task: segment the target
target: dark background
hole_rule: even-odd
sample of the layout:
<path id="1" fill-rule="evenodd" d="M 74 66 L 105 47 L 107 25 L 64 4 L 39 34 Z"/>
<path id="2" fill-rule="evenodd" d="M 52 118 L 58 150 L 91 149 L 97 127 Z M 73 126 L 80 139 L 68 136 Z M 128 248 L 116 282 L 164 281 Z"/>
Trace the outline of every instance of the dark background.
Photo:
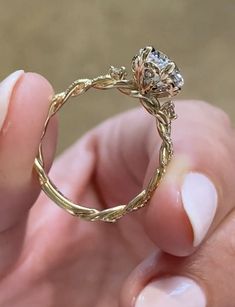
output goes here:
<path id="1" fill-rule="evenodd" d="M 52 83 L 56 92 L 64 90 L 71 82 L 78 78 L 89 77 L 94 77 L 107 72 L 110 65 L 118 66 L 125 65 L 130 71 L 130 62 L 133 55 L 142 47 L 146 45 L 152 45 L 169 55 L 179 66 L 185 79 L 185 86 L 179 98 L 203 99 L 219 106 L 229 113 L 234 123 L 235 120 L 234 82 L 235 26 L 235 1 L 230 0 L 198 1 L 179 0 L 175 1 L 169 0 L 160 1 L 152 0 L 139 1 L 135 0 L 121 1 L 114 0 L 52 1 L 45 0 L 35 1 L 26 0 L 16 1 L 0 1 L 0 80 L 16 69 L 23 69 L 27 71 L 35 71 L 45 76 Z M 65 106 L 60 116 L 60 135 L 59 152 L 70 144 L 88 129 L 104 119 L 112 115 L 137 105 L 137 101 L 114 91 L 102 92 L 89 91 L 85 96 L 73 99 L 70 104 Z"/>

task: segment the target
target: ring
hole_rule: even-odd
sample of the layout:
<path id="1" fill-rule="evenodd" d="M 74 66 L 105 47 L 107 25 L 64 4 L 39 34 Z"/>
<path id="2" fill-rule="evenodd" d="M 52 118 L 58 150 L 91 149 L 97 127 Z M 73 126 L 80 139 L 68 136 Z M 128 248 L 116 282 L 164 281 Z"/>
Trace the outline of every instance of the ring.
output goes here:
<path id="1" fill-rule="evenodd" d="M 125 67 L 118 68 L 111 66 L 108 74 L 92 79 L 79 79 L 75 81 L 63 92 L 54 95 L 51 100 L 49 109 L 40 142 L 37 157 L 35 158 L 34 167 L 38 175 L 41 188 L 49 198 L 62 208 L 72 215 L 91 221 L 97 221 L 114 222 L 128 213 L 144 207 L 149 201 L 153 193 L 158 186 L 166 171 L 166 168 L 170 161 L 173 155 L 173 146 L 171 138 L 171 121 L 177 117 L 174 109 L 174 105 L 170 98 L 179 93 L 184 83 L 182 76 L 176 64 L 160 51 L 155 50 L 151 45 L 139 50 L 139 52 L 132 60 L 132 69 L 133 77 L 128 79 Z M 70 97 L 74 97 L 86 92 L 91 88 L 100 90 L 116 88 L 122 93 L 134 98 L 138 98 L 143 107 L 155 118 L 158 132 L 162 141 L 159 153 L 159 165 L 152 176 L 147 186 L 127 204 L 122 204 L 108 209 L 100 210 L 90 208 L 74 203 L 60 192 L 55 185 L 50 179 L 44 168 L 44 162 L 42 146 L 42 141 L 46 133 L 49 121 L 61 108 L 67 102 Z"/>

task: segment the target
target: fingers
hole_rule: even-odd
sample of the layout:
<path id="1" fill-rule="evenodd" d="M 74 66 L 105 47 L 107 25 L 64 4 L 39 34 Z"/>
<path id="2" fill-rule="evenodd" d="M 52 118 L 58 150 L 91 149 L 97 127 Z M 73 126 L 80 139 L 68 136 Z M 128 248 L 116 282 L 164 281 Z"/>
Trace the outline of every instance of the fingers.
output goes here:
<path id="1" fill-rule="evenodd" d="M 148 207 L 139 214 L 145 216 L 145 225 L 150 238 L 163 250 L 169 253 L 183 256 L 192 253 L 195 249 L 207 236 L 211 234 L 223 219 L 232 209 L 234 205 L 232 201 L 235 193 L 233 186 L 235 170 L 235 162 L 233 158 L 235 153 L 235 137 L 228 118 L 223 111 L 206 103 L 197 101 L 176 102 L 176 111 L 178 115 L 178 120 L 174 121 L 172 127 L 172 136 L 175 154 L 163 180 L 153 196 Z M 124 114 L 108 121 L 95 130 L 97 161 L 96 181 L 98 189 L 106 203 L 110 205 L 126 203 L 146 185 L 158 164 L 159 149 L 161 143 L 156 131 L 154 119 L 141 109 Z"/>
<path id="2" fill-rule="evenodd" d="M 52 88 L 45 79 L 38 75 L 31 73 L 16 72 L 1 83 L 0 99 L 2 104 L 8 112 L 5 113 L 5 117 L 2 121 L 3 125 L 1 130 L 0 141 L 1 150 L 0 153 L 0 170 L 1 174 L 0 179 L 1 198 L 0 213 L 0 231 L 12 226 L 13 223 L 25 214 L 36 198 L 40 190 L 38 183 L 32 175 L 33 165 L 34 159 L 37 153 L 38 146 L 44 123 L 48 109 L 49 99 L 52 94 Z M 55 121 L 53 121 L 46 140 L 48 146 L 43 146 L 46 149 L 47 163 L 51 162 L 55 147 Z M 14 79 L 14 84 L 11 83 Z M 5 93 L 2 96 L 1 92 Z"/>
<path id="3" fill-rule="evenodd" d="M 154 194 L 148 207 L 140 212 L 140 217 L 145 216 L 146 229 L 150 238 L 163 250 L 171 254 L 184 256 L 192 253 L 195 249 L 206 237 L 212 233 L 223 219 L 232 209 L 234 205 L 231 201 L 234 197 L 233 183 L 235 164 L 233 158 L 235 150 L 234 139 L 234 133 L 225 114 L 217 108 L 202 102 L 193 102 L 188 101 L 175 103 L 179 119 L 173 123 L 172 132 L 175 154 L 163 180 Z M 85 143 L 92 143 L 91 150 L 96 163 L 92 163 L 92 181 L 104 207 L 126 203 L 141 190 L 148 181 L 158 164 L 159 147 L 161 142 L 157 134 L 154 119 L 141 109 L 138 109 L 118 116 L 107 121 L 84 136 Z M 77 159 L 77 150 L 71 149 L 70 160 Z M 88 178 L 81 175 L 78 182 L 84 187 L 83 178 Z M 74 194 L 77 188 L 75 184 L 72 188 Z"/>
<path id="4" fill-rule="evenodd" d="M 42 77 L 33 73 L 25 73 L 22 71 L 17 71 L 9 76 L 0 83 L 0 103 L 1 107 L 0 126 L 1 129 L 0 138 L 0 230 L 1 234 L 0 241 L 1 250 L 0 261 L 5 266 L 7 259 L 11 258 L 14 248 L 20 244 L 23 235 L 26 217 L 29 209 L 32 205 L 40 192 L 40 188 L 36 177 L 33 173 L 33 166 L 49 104 L 49 100 L 52 93 L 52 89 L 48 82 Z M 56 122 L 53 118 L 45 142 L 45 154 L 47 168 L 50 164 L 55 150 L 56 134 Z M 6 244 L 6 240 L 11 242 L 11 245 Z M 15 228 L 16 224 L 20 226 Z"/>
<path id="5" fill-rule="evenodd" d="M 174 158 L 159 188 L 154 195 L 147 210 L 146 217 L 146 227 L 149 235 L 152 239 L 160 248 L 169 253 L 183 256 L 190 253 L 204 240 L 206 236 L 210 235 L 229 212 L 233 209 L 235 193 L 233 187 L 235 168 L 234 153 L 235 155 L 235 135 L 227 117 L 218 109 L 207 104 L 199 102 L 191 103 L 185 103 L 177 104 L 177 110 L 179 114 L 179 119 L 173 126 L 173 137 L 175 152 Z M 150 170 L 152 168 L 150 161 Z"/>
<path id="6" fill-rule="evenodd" d="M 207 241 L 196 253 L 186 258 L 179 258 L 164 254 L 154 255 L 141 264 L 129 278 L 123 289 L 122 304 L 123 307 L 131 306 L 142 307 L 160 306 L 169 307 L 183 306 L 192 307 L 233 307 L 235 299 L 235 286 L 234 282 L 235 274 L 235 267 L 234 263 L 235 255 L 235 242 L 234 238 L 235 230 L 235 213 L 234 209 Z"/>

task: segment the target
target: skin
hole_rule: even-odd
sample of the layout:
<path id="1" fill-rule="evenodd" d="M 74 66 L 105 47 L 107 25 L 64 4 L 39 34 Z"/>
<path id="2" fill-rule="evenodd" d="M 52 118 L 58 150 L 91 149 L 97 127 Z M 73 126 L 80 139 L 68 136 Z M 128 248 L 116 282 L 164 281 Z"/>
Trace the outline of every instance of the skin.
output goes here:
<path id="1" fill-rule="evenodd" d="M 21 78 L 14 89 L 7 118 L 0 136 L 0 307 L 55 306 L 93 306 L 100 307 L 117 306 L 126 307 L 133 306 L 136 296 L 149 281 L 163 274 L 175 274 L 189 276 L 198 282 L 206 293 L 209 307 L 234 307 L 235 293 L 234 279 L 235 275 L 235 227 L 234 194 L 235 160 L 235 134 L 227 115 L 222 111 L 204 102 L 194 101 L 176 102 L 176 110 L 180 119 L 172 124 L 175 155 L 168 172 L 175 175 L 167 175 L 155 193 L 148 207 L 126 217 L 115 224 L 95 223 L 86 222 L 69 215 L 55 205 L 42 194 L 38 197 L 40 189 L 33 166 L 51 95 L 53 91 L 49 83 L 41 76 L 31 73 L 25 73 Z M 89 132 L 54 162 L 50 177 L 64 194 L 75 201 L 100 209 L 117 204 L 125 203 L 141 190 L 156 166 L 160 141 L 152 117 L 140 108 L 111 119 Z M 179 189 L 182 174 L 193 169 L 209 176 L 216 185 L 219 195 L 218 209 L 214 221 L 204 242 L 196 248 L 192 245 L 193 237 L 192 230 L 177 193 Z M 57 121 L 55 117 L 51 122 L 44 144 L 47 170 L 52 163 L 56 144 Z M 179 161 L 188 161 L 183 166 Z"/>

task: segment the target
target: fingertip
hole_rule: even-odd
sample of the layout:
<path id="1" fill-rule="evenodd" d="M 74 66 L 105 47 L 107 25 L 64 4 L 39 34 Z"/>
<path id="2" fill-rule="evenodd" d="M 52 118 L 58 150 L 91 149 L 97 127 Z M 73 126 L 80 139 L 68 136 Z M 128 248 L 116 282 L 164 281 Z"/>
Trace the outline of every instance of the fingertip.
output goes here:
<path id="1" fill-rule="evenodd" d="M 16 172 L 19 168 L 21 174 L 23 169 L 23 177 L 26 177 L 26 170 L 30 177 L 34 160 L 37 153 L 40 140 L 46 117 L 48 112 L 49 102 L 53 94 L 53 89 L 49 82 L 42 76 L 36 73 L 24 73 L 18 81 L 14 88 L 9 105 L 9 108 L 2 132 L 2 136 L 0 140 L 3 150 L 2 154 L 0 156 L 0 160 L 8 161 L 12 164 L 12 169 L 14 169 L 15 177 L 17 177 Z M 45 146 L 46 154 L 50 157 L 45 160 L 51 160 L 55 150 L 55 144 L 57 129 L 56 118 L 53 118 L 50 124 L 47 135 L 45 139 L 45 143 L 50 143 Z M 18 160 L 15 154 L 16 148 L 21 155 Z M 17 165 L 13 168 L 14 164 L 18 164 Z M 13 159 L 9 161 L 11 156 Z"/>
<path id="2" fill-rule="evenodd" d="M 33 169 L 34 161 L 37 154 L 40 141 L 45 122 L 47 116 L 51 98 L 53 94 L 53 89 L 49 82 L 43 77 L 35 73 L 25 73 L 23 72 L 13 87 L 9 85 L 9 80 L 13 79 L 8 77 L 8 81 L 4 85 L 7 90 L 12 92 L 5 96 L 9 101 L 4 100 L 7 105 L 7 112 L 1 132 L 0 137 L 0 169 L 1 173 L 0 180 L 1 202 L 0 210 L 1 216 L 1 229 L 6 229 L 10 227 L 25 214 L 32 205 L 40 192 L 40 185 L 34 174 Z M 45 160 L 45 167 L 48 169 L 52 162 L 56 147 L 57 127 L 57 122 L 56 117 L 53 117 L 48 127 L 47 133 L 43 142 L 43 152 Z"/>
<path id="3" fill-rule="evenodd" d="M 187 217 L 183 209 L 181 198 L 180 194 L 177 187 L 173 185 L 171 186 L 163 185 L 153 196 L 150 203 L 148 210 L 146 214 L 146 226 L 149 236 L 156 245 L 162 250 L 173 255 L 180 256 L 185 256 L 192 252 L 192 242 L 193 240 L 192 229 Z"/>
<path id="4" fill-rule="evenodd" d="M 184 173 L 188 167 L 188 161 L 182 158 L 175 159 L 179 161 L 173 161 L 169 167 L 165 176 L 157 189 L 153 195 L 146 213 L 145 219 L 146 231 L 153 242 L 162 250 L 173 255 L 180 256 L 185 256 L 189 254 L 193 251 L 193 235 L 192 228 L 183 206 L 180 186 Z"/>
<path id="5" fill-rule="evenodd" d="M 43 76 L 37 73 L 33 72 L 25 72 L 24 75 L 25 79 L 26 77 L 26 82 L 34 84 L 36 83 L 39 90 L 35 93 L 42 95 L 47 98 L 52 96 L 54 92 L 53 88 L 49 81 Z"/>
<path id="6" fill-rule="evenodd" d="M 51 100 L 54 93 L 53 87 L 47 79 L 41 75 L 33 72 L 25 73 L 25 84 L 27 84 L 27 88 L 24 89 L 24 95 L 29 95 L 29 100 L 32 96 L 32 87 L 34 90 L 34 94 L 35 100 L 31 100 L 32 108 L 32 119 L 35 118 L 37 122 L 35 122 L 36 128 L 36 144 L 34 139 L 30 141 L 36 145 L 33 149 L 32 161 L 32 165 L 38 150 L 38 146 L 41 136 L 44 125 L 48 112 L 49 108 L 49 104 Z M 55 153 L 57 141 L 58 125 L 58 120 L 57 116 L 53 116 L 48 125 L 47 132 L 43 140 L 43 151 L 45 158 L 45 167 L 47 170 L 50 168 Z M 30 134 L 35 138 L 35 135 Z"/>

